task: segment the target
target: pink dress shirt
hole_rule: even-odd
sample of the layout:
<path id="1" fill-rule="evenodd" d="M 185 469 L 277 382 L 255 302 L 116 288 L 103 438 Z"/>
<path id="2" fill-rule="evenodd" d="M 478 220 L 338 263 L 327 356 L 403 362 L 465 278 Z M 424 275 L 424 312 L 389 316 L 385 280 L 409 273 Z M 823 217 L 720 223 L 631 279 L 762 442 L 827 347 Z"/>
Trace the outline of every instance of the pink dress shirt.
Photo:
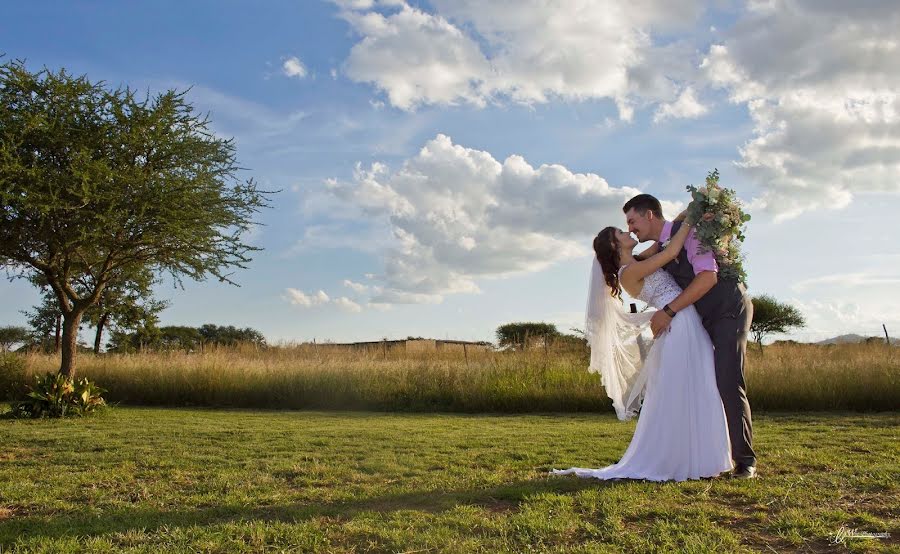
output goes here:
<path id="1" fill-rule="evenodd" d="M 701 253 L 700 248 L 700 242 L 696 235 L 695 229 L 691 229 L 686 239 L 684 247 L 687 253 L 687 257 L 693 268 L 696 275 L 704 271 L 711 271 L 718 272 L 718 266 L 714 254 L 710 251 Z M 667 221 L 664 225 L 660 235 L 660 242 L 663 243 L 671 238 L 673 222 Z"/>

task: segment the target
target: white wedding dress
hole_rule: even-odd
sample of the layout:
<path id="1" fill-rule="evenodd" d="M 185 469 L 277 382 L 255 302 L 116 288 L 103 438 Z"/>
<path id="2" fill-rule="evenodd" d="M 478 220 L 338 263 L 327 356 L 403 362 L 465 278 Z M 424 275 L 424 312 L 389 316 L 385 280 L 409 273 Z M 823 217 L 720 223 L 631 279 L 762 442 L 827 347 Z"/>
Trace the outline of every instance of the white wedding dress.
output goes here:
<path id="1" fill-rule="evenodd" d="M 564 470 L 552 470 L 552 474 L 575 474 L 581 477 L 604 479 L 639 479 L 655 481 L 681 481 L 715 476 L 732 468 L 730 443 L 724 409 L 716 384 L 712 343 L 694 307 L 690 306 L 677 313 L 671 323 L 670 329 L 655 340 L 648 354 L 637 383 L 645 383 L 644 397 L 633 438 L 620 461 L 613 465 L 598 469 L 576 467 Z M 674 300 L 682 291 L 670 274 L 661 269 L 645 277 L 639 299 L 657 309 Z"/>

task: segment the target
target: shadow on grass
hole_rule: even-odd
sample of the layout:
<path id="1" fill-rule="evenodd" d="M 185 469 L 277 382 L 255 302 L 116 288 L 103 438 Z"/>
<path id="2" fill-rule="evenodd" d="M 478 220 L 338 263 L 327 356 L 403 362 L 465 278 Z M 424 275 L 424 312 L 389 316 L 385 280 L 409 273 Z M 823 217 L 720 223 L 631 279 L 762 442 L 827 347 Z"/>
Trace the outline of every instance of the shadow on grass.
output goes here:
<path id="1" fill-rule="evenodd" d="M 10 547 L 17 539 L 79 537 L 90 537 L 136 530 L 149 531 L 158 528 L 188 527 L 237 522 L 263 521 L 298 522 L 322 516 L 348 520 L 362 512 L 378 512 L 387 513 L 402 510 L 412 510 L 439 513 L 460 505 L 480 506 L 497 513 L 515 510 L 525 498 L 543 493 L 569 493 L 587 489 L 623 485 L 630 481 L 604 481 L 566 477 L 551 477 L 516 482 L 486 489 L 480 489 L 397 494 L 359 500 L 321 504 L 308 503 L 253 507 L 243 506 L 220 506 L 166 511 L 139 507 L 104 511 L 100 514 L 64 514 L 49 516 L 15 516 L 0 522 L 0 549 Z"/>

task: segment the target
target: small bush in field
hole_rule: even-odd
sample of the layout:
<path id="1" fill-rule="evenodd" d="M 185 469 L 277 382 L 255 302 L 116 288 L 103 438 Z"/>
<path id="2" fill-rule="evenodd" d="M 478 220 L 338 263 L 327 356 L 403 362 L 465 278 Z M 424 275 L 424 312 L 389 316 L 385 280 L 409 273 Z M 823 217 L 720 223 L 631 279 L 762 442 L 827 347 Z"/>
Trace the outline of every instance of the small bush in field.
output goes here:
<path id="1" fill-rule="evenodd" d="M 12 406 L 11 417 L 22 418 L 59 418 L 67 416 L 83 416 L 97 411 L 106 404 L 101 395 L 106 391 L 92 383 L 86 378 L 74 380 L 65 375 L 59 374 L 47 373 L 43 376 L 35 376 L 35 384 L 31 386 L 25 400 L 16 402 Z"/>

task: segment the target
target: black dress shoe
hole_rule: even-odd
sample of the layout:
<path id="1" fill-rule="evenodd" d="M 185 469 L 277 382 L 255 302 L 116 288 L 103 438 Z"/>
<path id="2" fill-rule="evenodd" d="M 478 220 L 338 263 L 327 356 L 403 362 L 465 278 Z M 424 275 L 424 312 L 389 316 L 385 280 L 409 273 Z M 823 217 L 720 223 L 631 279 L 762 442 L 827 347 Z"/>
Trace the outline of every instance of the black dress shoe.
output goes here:
<path id="1" fill-rule="evenodd" d="M 754 479 L 757 475 L 757 471 L 755 466 L 751 465 L 742 464 L 738 464 L 733 471 L 732 477 L 742 479 Z"/>

